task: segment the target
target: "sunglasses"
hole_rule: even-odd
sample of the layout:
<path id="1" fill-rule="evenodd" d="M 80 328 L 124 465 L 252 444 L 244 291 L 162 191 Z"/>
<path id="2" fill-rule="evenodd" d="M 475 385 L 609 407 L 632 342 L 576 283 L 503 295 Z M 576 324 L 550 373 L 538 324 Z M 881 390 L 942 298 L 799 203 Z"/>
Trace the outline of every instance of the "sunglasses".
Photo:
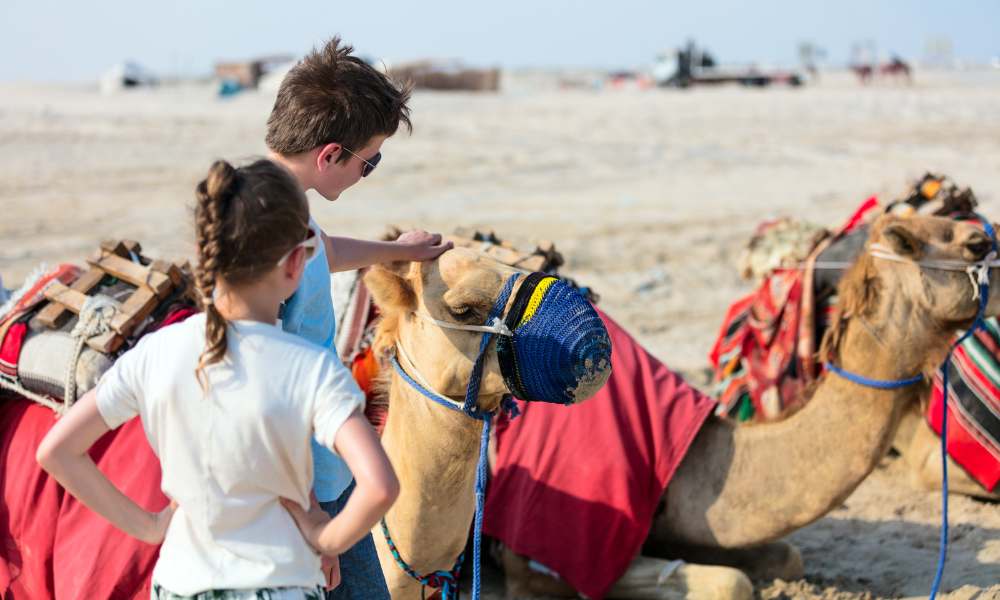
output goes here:
<path id="1" fill-rule="evenodd" d="M 302 241 L 294 246 L 281 257 L 277 263 L 278 266 L 282 266 L 296 249 L 300 247 L 304 248 L 306 261 L 310 260 L 315 254 L 318 248 L 319 239 L 314 230 L 310 226 L 306 238 Z"/>
<path id="2" fill-rule="evenodd" d="M 364 164 L 362 173 L 362 177 L 367 177 L 376 167 L 381 159 L 381 152 L 377 152 L 371 159 L 365 159 L 349 149 L 341 145 L 341 147 L 350 154 L 360 159 Z"/>

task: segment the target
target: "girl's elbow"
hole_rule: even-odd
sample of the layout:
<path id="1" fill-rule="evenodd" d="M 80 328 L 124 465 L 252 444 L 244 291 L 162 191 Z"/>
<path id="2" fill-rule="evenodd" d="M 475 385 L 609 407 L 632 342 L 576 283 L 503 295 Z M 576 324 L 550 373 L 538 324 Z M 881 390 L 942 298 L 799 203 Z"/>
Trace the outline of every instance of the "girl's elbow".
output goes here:
<path id="1" fill-rule="evenodd" d="M 400 492 L 400 484 L 394 473 L 379 485 L 379 505 L 386 510 L 391 507 L 398 497 Z"/>
<path id="2" fill-rule="evenodd" d="M 58 451 L 54 444 L 47 443 L 47 439 L 44 439 L 36 451 L 35 458 L 36 462 L 40 465 L 43 470 L 50 473 L 55 469 L 58 463 Z"/>

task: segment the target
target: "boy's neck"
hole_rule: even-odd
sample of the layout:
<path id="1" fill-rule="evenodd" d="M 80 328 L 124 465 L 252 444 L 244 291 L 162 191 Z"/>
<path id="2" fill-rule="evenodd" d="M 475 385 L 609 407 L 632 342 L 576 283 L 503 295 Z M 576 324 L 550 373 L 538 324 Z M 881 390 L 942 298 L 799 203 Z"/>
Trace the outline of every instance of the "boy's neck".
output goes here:
<path id="1" fill-rule="evenodd" d="M 304 192 L 314 187 L 311 178 L 310 164 L 313 159 L 310 152 L 294 155 L 285 155 L 275 152 L 271 152 L 269 156 L 270 160 L 281 165 L 292 174 Z"/>

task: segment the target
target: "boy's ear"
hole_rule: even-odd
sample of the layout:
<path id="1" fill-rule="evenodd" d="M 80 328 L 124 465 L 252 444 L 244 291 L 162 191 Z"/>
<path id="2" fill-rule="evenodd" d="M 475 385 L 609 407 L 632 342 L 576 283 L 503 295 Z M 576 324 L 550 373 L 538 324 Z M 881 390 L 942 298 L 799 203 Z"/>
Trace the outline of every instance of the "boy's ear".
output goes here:
<path id="1" fill-rule="evenodd" d="M 342 146 L 338 143 L 329 143 L 320 147 L 316 159 L 316 167 L 321 173 L 334 164 L 342 151 Z"/>
<path id="2" fill-rule="evenodd" d="M 364 276 L 364 283 L 372 294 L 374 302 L 384 313 L 399 312 L 408 312 L 416 309 L 416 293 L 407 277 L 409 273 L 412 263 L 407 261 L 402 261 L 373 265 Z"/>

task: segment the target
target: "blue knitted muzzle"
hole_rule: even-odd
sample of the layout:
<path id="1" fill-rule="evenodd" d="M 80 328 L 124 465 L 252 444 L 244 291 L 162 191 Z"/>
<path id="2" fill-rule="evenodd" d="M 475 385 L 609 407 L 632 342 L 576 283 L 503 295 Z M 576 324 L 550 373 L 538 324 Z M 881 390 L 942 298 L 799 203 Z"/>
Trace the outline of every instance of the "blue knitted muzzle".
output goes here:
<path id="1" fill-rule="evenodd" d="M 498 336 L 497 350 L 501 371 L 508 388 L 514 396 L 523 400 L 570 404 L 589 398 L 604 384 L 611 372 L 611 342 L 607 331 L 597 312 L 583 294 L 556 277 L 536 272 L 527 276 L 521 285 L 504 322 L 513 336 Z"/>

